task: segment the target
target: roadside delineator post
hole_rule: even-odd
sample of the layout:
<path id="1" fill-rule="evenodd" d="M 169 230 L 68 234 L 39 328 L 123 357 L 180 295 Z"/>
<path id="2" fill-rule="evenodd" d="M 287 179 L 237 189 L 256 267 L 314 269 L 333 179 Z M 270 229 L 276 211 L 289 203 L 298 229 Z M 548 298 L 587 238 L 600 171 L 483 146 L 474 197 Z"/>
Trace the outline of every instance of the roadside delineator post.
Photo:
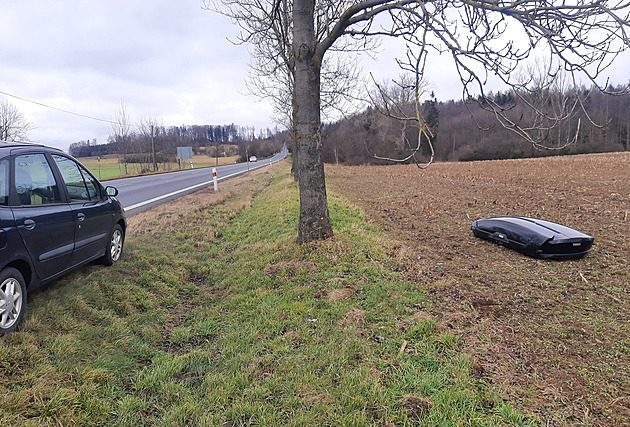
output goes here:
<path id="1" fill-rule="evenodd" d="M 218 187 L 217 178 L 216 168 L 212 168 L 213 178 L 214 192 L 218 191 Z"/>

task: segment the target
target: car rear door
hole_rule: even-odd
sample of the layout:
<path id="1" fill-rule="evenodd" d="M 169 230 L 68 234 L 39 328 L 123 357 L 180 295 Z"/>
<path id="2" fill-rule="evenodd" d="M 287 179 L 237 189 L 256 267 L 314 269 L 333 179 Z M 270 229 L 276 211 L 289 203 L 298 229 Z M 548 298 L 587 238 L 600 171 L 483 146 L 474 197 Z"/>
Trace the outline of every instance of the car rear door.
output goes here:
<path id="1" fill-rule="evenodd" d="M 90 175 L 88 171 L 73 159 L 60 154 L 50 155 L 60 171 L 69 200 L 75 223 L 75 246 L 70 265 L 75 265 L 104 255 L 113 221 L 111 202 L 96 179 Z"/>
<path id="2" fill-rule="evenodd" d="M 74 222 L 72 212 L 69 205 L 62 198 L 59 185 L 45 154 L 41 151 L 16 155 L 13 159 L 13 190 L 15 194 L 12 201 L 12 210 L 17 228 L 31 258 L 37 275 L 40 279 L 45 280 L 62 272 L 69 267 L 74 247 Z"/>
<path id="3" fill-rule="evenodd" d="M 29 258 L 28 254 L 26 254 L 20 237 L 15 226 L 15 222 L 11 208 L 9 204 L 10 163 L 9 158 L 4 158 L 0 160 L 0 269 L 10 262 L 16 259 L 20 259 Z"/>

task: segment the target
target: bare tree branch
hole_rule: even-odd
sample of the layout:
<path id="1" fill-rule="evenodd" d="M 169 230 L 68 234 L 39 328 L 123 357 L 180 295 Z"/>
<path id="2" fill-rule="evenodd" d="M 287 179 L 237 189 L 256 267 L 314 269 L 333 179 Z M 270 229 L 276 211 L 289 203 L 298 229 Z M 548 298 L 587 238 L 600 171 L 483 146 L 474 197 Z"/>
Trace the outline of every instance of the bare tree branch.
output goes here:
<path id="1" fill-rule="evenodd" d="M 130 146 L 131 140 L 130 136 L 131 126 L 130 118 L 128 108 L 122 99 L 118 104 L 115 113 L 115 117 L 110 119 L 111 124 L 110 125 L 112 134 L 110 135 L 110 139 L 115 143 L 117 155 L 119 162 L 123 164 L 125 169 L 125 174 L 128 174 L 129 153 L 131 155 L 131 150 Z"/>
<path id="2" fill-rule="evenodd" d="M 493 112 L 501 125 L 515 132 L 536 147 L 545 147 L 552 132 L 584 105 L 584 101 L 574 97 L 558 98 L 535 87 L 535 81 L 523 83 L 516 78 L 519 66 L 534 56 L 544 53 L 557 65 L 548 73 L 551 82 L 559 78 L 562 69 L 574 83 L 586 79 L 603 91 L 610 91 L 597 81 L 600 76 L 630 45 L 628 34 L 630 3 L 624 0 L 440 0 L 429 2 L 410 0 L 206 0 L 206 7 L 227 16 L 242 29 L 239 41 L 253 46 L 253 70 L 267 82 L 277 82 L 277 86 L 251 85 L 276 102 L 277 111 L 290 111 L 287 100 L 291 99 L 291 120 L 299 153 L 309 158 L 300 160 L 299 174 L 307 171 L 309 186 L 300 178 L 301 203 L 298 239 L 303 242 L 332 235 L 327 208 L 320 135 L 322 105 L 339 105 L 332 102 L 322 102 L 326 82 L 331 80 L 323 67 L 339 63 L 325 60 L 334 52 L 356 52 L 370 49 L 381 36 L 398 37 L 405 41 L 409 49 L 407 57 L 399 60 L 399 66 L 415 75 L 416 83 L 422 80 L 428 55 L 443 54 L 451 58 L 461 84 L 463 100 L 478 99 L 483 107 Z M 491 76 L 514 90 L 522 105 L 534 112 L 529 115 L 491 101 L 485 90 Z M 415 118 L 422 135 L 431 140 L 420 115 L 416 113 Z M 536 95 L 551 102 L 537 103 Z M 335 75 L 340 77 L 352 75 L 342 72 Z"/>
<path id="3" fill-rule="evenodd" d="M 4 98 L 0 98 L 0 141 L 28 141 L 28 132 L 33 129 L 33 125 L 27 121 L 17 107 Z"/>

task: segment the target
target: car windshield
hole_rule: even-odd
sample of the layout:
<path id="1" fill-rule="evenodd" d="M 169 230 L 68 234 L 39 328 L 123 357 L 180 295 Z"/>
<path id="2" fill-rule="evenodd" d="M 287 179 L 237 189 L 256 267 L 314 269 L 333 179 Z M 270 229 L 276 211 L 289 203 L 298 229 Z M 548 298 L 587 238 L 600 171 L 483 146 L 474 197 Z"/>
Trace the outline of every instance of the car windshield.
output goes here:
<path id="1" fill-rule="evenodd" d="M 0 206 L 8 206 L 9 174 L 8 175 L 9 168 L 9 164 L 8 159 L 2 159 L 0 162 Z"/>

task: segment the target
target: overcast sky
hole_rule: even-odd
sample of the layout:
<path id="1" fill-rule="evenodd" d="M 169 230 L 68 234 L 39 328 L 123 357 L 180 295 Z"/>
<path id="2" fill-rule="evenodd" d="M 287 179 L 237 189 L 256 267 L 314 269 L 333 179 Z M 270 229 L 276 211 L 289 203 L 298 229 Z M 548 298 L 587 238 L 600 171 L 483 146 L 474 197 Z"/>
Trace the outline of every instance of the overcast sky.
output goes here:
<path id="1" fill-rule="evenodd" d="M 0 91 L 22 98 L 94 118 L 108 120 L 114 117 L 117 105 L 121 100 L 128 106 L 132 123 L 149 116 L 162 118 L 164 126 L 202 124 L 235 124 L 260 128 L 274 128 L 271 106 L 243 93 L 249 58 L 247 46 L 234 46 L 227 40 L 236 38 L 237 28 L 224 17 L 202 9 L 202 0 L 154 0 L 150 2 L 134 0 L 83 1 L 75 0 L 5 0 L 0 3 Z M 18 108 L 35 127 L 29 134 L 30 140 L 66 149 L 73 142 L 96 138 L 98 143 L 106 143 L 111 126 L 104 122 L 64 113 L 13 97 L 4 96 Z M 461 90 L 451 67 L 434 58 L 429 76 L 439 100 L 460 98 Z M 404 50 L 387 41 L 376 62 L 366 58 L 359 65 L 367 72 L 373 72 L 377 80 L 395 77 L 401 73 L 391 58 Z M 626 77 L 615 82 L 628 82 Z"/>
<path id="2" fill-rule="evenodd" d="M 32 101 L 87 116 L 105 120 L 113 119 L 120 100 L 127 105 L 133 123 L 137 123 L 143 117 L 160 117 L 165 126 L 187 124 L 234 124 L 274 129 L 271 106 L 255 97 L 243 95 L 249 57 L 247 46 L 235 46 L 227 40 L 235 40 L 238 29 L 225 17 L 202 9 L 202 0 L 154 0 L 150 2 L 134 0 L 83 1 L 74 0 L 21 0 L 0 2 L 0 91 L 17 97 L 2 95 L 17 107 L 35 127 L 29 134 L 30 140 L 66 149 L 73 142 L 96 138 L 98 143 L 106 143 L 110 130 L 110 124 L 69 114 L 26 101 Z M 392 59 L 396 51 L 390 43 L 383 45 L 381 58 L 375 61 L 365 57 L 360 66 L 380 79 L 396 77 L 400 72 Z M 457 97 L 458 93 L 448 88 L 438 95 L 441 99 Z"/>
<path id="3" fill-rule="evenodd" d="M 198 124 L 236 124 L 253 126 L 257 128 L 272 127 L 270 106 L 241 94 L 248 61 L 248 49 L 230 44 L 225 38 L 235 34 L 236 28 L 223 17 L 201 9 L 201 0 L 105 1 L 21 0 L 1 2 L 0 14 L 0 91 L 69 111 L 107 120 L 114 117 L 117 104 L 122 100 L 127 104 L 133 123 L 146 116 L 160 117 L 165 125 Z M 109 124 L 63 113 L 7 96 L 37 128 L 29 133 L 30 139 L 66 149 L 70 143 L 91 138 L 105 144 L 110 128 Z"/>

